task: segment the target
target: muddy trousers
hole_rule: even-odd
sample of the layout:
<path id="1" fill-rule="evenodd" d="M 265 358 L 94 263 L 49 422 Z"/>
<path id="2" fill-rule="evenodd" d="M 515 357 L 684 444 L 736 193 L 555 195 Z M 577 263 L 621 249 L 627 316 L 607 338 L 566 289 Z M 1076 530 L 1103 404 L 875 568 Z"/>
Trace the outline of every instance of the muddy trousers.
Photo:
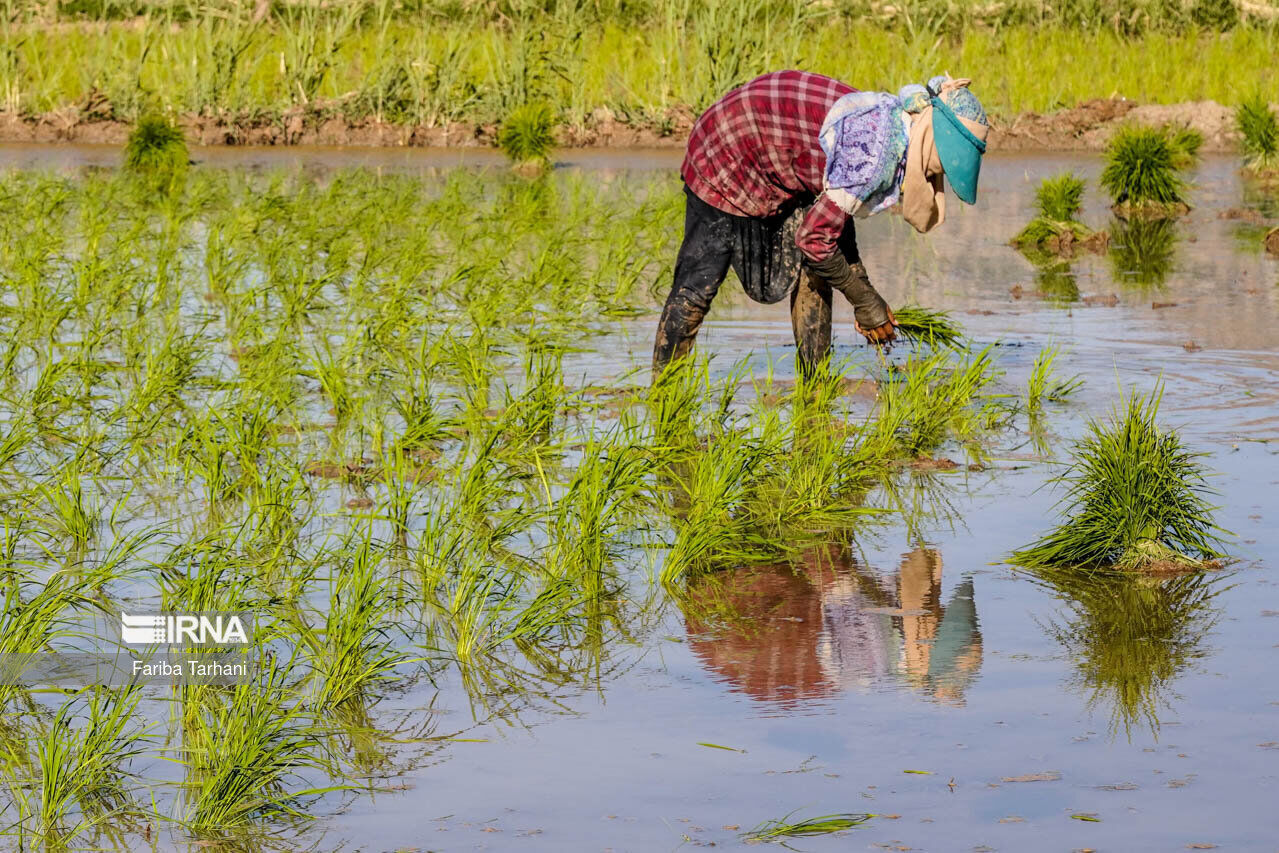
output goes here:
<path id="1" fill-rule="evenodd" d="M 772 302 L 789 291 L 790 310 L 799 370 L 807 372 L 829 355 L 832 333 L 832 288 L 803 265 L 792 238 L 779 240 L 787 214 L 763 220 L 740 217 L 717 210 L 686 190 L 685 232 L 674 269 L 674 282 L 659 320 L 653 356 L 655 375 L 673 360 L 685 357 L 692 349 L 701 323 L 731 266 L 749 295 L 757 301 Z M 848 227 L 838 244 L 850 264 L 859 262 L 853 228 Z"/>

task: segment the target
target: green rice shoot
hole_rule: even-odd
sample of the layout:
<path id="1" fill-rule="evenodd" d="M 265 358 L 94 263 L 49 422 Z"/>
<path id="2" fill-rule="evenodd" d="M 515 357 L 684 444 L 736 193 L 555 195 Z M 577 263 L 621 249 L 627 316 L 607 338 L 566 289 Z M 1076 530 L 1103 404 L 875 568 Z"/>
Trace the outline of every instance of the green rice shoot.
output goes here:
<path id="1" fill-rule="evenodd" d="M 865 823 L 878 815 L 865 813 L 840 813 L 792 821 L 793 813 L 780 819 L 768 820 L 741 835 L 746 841 L 763 842 L 778 841 L 787 838 L 826 835 L 848 830 Z"/>
<path id="2" fill-rule="evenodd" d="M 1180 165 L 1185 163 L 1185 150 L 1172 140 L 1165 129 L 1127 124 L 1117 130 L 1107 146 L 1104 156 L 1105 166 L 1100 177 L 1100 184 L 1111 196 L 1115 204 L 1136 210 L 1144 207 L 1156 209 L 1185 204 L 1186 184 L 1179 174 Z"/>
<path id="3" fill-rule="evenodd" d="M 555 142 L 554 136 L 555 116 L 553 109 L 545 102 L 533 102 L 517 107 L 503 122 L 497 136 L 498 145 L 516 167 L 543 167 L 547 164 Z"/>
<path id="4" fill-rule="evenodd" d="M 1196 567 L 1222 557 L 1223 530 L 1215 524 L 1206 473 L 1198 455 L 1186 449 L 1175 431 L 1160 428 L 1156 421 L 1163 386 L 1145 396 L 1133 393 L 1125 397 L 1109 421 L 1092 421 L 1085 436 L 1074 444 L 1072 463 L 1056 481 L 1067 488 L 1058 513 L 1067 520 L 1035 543 L 1013 553 L 1012 562 L 1030 568 L 1055 568 L 1161 570 Z"/>
<path id="5" fill-rule="evenodd" d="M 1263 172 L 1279 168 L 1279 122 L 1266 99 L 1258 93 L 1240 102 L 1235 111 L 1235 118 L 1248 168 L 1256 172 Z"/>
<path id="6" fill-rule="evenodd" d="M 124 152 L 125 167 L 132 171 L 149 175 L 176 176 L 185 170 L 189 161 L 189 153 L 182 131 L 163 116 L 149 115 L 141 118 L 129 135 Z"/>
<path id="7" fill-rule="evenodd" d="M 897 332 L 908 339 L 919 341 L 933 347 L 955 347 L 962 341 L 963 335 L 962 329 L 949 312 L 942 310 L 935 310 L 916 305 L 907 305 L 895 310 L 894 315 L 897 325 Z"/>

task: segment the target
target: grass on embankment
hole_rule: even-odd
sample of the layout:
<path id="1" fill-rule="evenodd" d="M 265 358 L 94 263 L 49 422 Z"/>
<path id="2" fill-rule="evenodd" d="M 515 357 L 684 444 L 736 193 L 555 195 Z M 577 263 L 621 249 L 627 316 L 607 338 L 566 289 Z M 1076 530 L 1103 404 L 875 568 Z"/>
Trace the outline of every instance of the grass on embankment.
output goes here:
<path id="1" fill-rule="evenodd" d="M 1242 26 L 1219 34 L 1190 30 L 1125 37 L 1111 30 L 1022 25 L 949 34 L 829 15 L 775 13 L 738 23 L 736 10 L 745 0 L 720 0 L 715 9 L 652 15 L 636 25 L 537 16 L 506 24 L 478 19 L 450 20 L 430 11 L 397 14 L 382 21 L 313 11 L 252 23 L 247 8 L 242 18 L 47 24 L 34 19 L 0 24 L 0 112 L 36 115 L 81 105 L 81 117 L 132 120 L 157 108 L 241 122 L 268 122 L 297 107 L 353 121 L 367 119 L 430 127 L 453 122 L 495 124 L 521 103 L 545 100 L 567 126 L 584 126 L 604 115 L 663 133 L 672 132 L 730 87 L 766 71 L 797 66 L 837 77 L 861 88 L 892 90 L 945 70 L 974 77 L 974 89 L 996 116 L 1055 109 L 1092 98 L 1119 95 L 1144 103 L 1172 103 L 1208 98 L 1232 105 L 1238 100 L 1241 82 L 1271 101 L 1279 100 L 1279 83 L 1271 60 L 1279 51 L 1279 29 Z"/>

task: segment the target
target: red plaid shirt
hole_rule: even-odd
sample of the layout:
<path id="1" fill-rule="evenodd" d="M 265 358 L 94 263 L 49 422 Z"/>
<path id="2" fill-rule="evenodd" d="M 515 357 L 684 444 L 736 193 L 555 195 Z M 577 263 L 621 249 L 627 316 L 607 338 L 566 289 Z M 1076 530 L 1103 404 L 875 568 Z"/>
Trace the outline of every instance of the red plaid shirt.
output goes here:
<path id="1" fill-rule="evenodd" d="M 796 242 L 803 253 L 815 262 L 832 257 L 848 216 L 822 191 L 826 157 L 819 144 L 820 129 L 827 112 L 840 97 L 857 90 L 839 81 L 810 72 L 784 71 L 763 75 L 726 94 L 703 114 L 693 127 L 680 173 L 692 192 L 715 208 L 738 216 L 765 217 L 779 212 L 784 204 L 800 194 L 817 197 L 797 232 Z"/>

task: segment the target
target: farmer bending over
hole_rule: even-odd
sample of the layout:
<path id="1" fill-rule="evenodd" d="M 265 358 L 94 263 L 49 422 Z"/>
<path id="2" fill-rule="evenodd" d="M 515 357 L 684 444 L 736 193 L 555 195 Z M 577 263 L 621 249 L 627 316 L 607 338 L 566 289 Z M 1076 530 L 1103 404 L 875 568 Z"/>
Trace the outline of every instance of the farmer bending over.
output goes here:
<path id="1" fill-rule="evenodd" d="M 791 316 L 801 369 L 810 369 L 827 356 L 830 347 L 832 289 L 841 292 L 854 307 L 856 328 L 873 344 L 893 341 L 896 322 L 887 304 L 871 285 L 857 251 L 852 216 L 869 216 L 899 203 L 902 216 L 922 234 L 945 220 L 943 173 L 960 199 L 973 205 L 988 125 L 981 103 L 967 88 L 969 81 L 934 76 L 926 86 L 908 85 L 897 94 L 857 91 L 837 80 L 808 72 L 784 71 L 763 75 L 724 96 L 697 119 L 681 170 L 686 196 L 685 233 L 674 270 L 674 284 L 663 308 L 654 349 L 655 373 L 690 351 L 705 315 L 731 265 L 751 299 L 768 305 L 790 295 Z"/>

